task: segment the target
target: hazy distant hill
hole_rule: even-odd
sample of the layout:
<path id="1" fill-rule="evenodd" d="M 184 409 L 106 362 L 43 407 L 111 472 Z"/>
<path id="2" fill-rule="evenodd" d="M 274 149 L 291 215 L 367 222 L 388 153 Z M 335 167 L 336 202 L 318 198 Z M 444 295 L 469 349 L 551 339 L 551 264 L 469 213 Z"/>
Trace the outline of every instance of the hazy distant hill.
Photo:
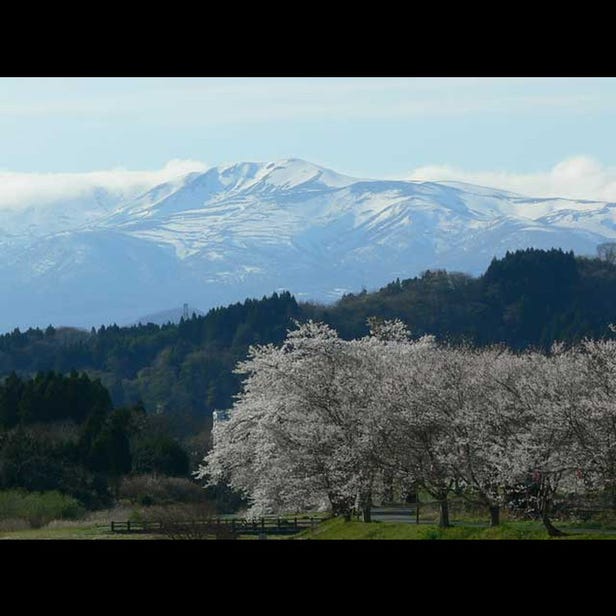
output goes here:
<path id="1" fill-rule="evenodd" d="M 191 306 L 186 305 L 182 307 L 167 310 L 151 314 L 141 317 L 134 322 L 134 325 L 153 323 L 159 325 L 163 325 L 170 322 L 173 323 L 179 323 L 183 317 L 192 318 L 193 313 L 197 316 L 204 316 L 204 312 Z"/>

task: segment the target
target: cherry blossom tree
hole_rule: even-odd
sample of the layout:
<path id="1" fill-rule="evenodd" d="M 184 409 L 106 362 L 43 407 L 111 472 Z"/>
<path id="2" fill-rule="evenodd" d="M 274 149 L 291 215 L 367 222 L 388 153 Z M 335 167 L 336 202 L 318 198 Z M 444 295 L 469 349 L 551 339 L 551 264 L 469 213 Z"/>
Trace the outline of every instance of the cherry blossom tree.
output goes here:
<path id="1" fill-rule="evenodd" d="M 555 497 L 562 489 L 571 492 L 579 491 L 583 487 L 576 473 L 579 464 L 576 453 L 575 438 L 570 419 L 576 410 L 579 393 L 579 374 L 575 350 L 567 350 L 556 344 L 549 355 L 533 352 L 524 353 L 515 358 L 514 379 L 500 381 L 503 397 L 520 419 L 500 466 L 505 486 L 524 495 L 532 513 L 538 516 L 551 536 L 563 535 L 550 520 Z"/>
<path id="2" fill-rule="evenodd" d="M 457 492 L 469 500 L 485 506 L 489 510 L 492 527 L 499 524 L 500 509 L 504 501 L 505 493 L 503 486 L 505 479 L 498 468 L 507 452 L 509 442 L 516 432 L 516 422 L 503 400 L 495 374 L 502 375 L 504 366 L 509 365 L 510 355 L 503 349 L 498 348 L 479 350 L 466 346 L 456 348 L 448 347 L 440 355 L 440 377 L 441 382 L 440 401 L 449 420 L 450 461 L 452 478 Z"/>
<path id="3" fill-rule="evenodd" d="M 358 340 L 344 341 L 326 324 L 311 322 L 296 326 L 279 348 L 272 345 L 251 347 L 248 358 L 237 366 L 237 372 L 244 375 L 243 387 L 230 411 L 228 421 L 215 423 L 214 443 L 197 474 L 211 484 L 223 480 L 249 498 L 253 515 L 326 508 L 349 519 L 353 510 L 362 512 L 365 521 L 370 521 L 372 503 L 387 497 L 388 491 L 406 492 L 412 486 L 426 490 L 440 505 L 439 526 L 449 526 L 449 495 L 454 491 L 488 507 L 492 526 L 498 524 L 502 506 L 516 493 L 521 494 L 552 536 L 560 534 L 550 520 L 556 495 L 595 487 L 615 491 L 616 445 L 616 341 L 585 341 L 575 349 L 556 344 L 548 355 L 530 351 L 518 354 L 499 346 L 487 349 L 439 344 L 429 335 L 414 341 L 402 322 L 370 319 L 370 335 Z"/>
<path id="4" fill-rule="evenodd" d="M 579 345 L 575 375 L 578 396 L 575 412 L 569 413 L 569 419 L 575 438 L 574 444 L 579 464 L 577 474 L 584 479 L 589 489 L 596 489 L 606 492 L 610 497 L 612 507 L 616 508 L 616 340 L 585 340 Z"/>
<path id="5" fill-rule="evenodd" d="M 437 346 L 432 337 L 425 337 L 415 341 L 395 341 L 390 343 L 381 355 L 383 377 L 375 385 L 378 389 L 382 407 L 381 421 L 387 425 L 386 437 L 383 441 L 383 466 L 388 460 L 392 472 L 426 491 L 440 503 L 440 526 L 449 526 L 448 496 L 455 483 L 456 452 L 453 441 L 452 423 L 455 410 L 448 403 L 444 389 L 446 377 L 443 370 L 446 350 Z"/>
<path id="6" fill-rule="evenodd" d="M 368 520 L 372 490 L 377 477 L 376 457 L 371 453 L 374 444 L 371 413 L 377 408 L 369 378 L 361 377 L 368 355 L 360 341 L 347 342 L 340 339 L 334 330 L 323 324 L 309 322 L 290 333 L 280 349 L 270 346 L 252 348 L 248 359 L 237 367 L 238 372 L 247 375 L 243 390 L 236 400 L 228 422 L 217 428 L 214 447 L 198 472 L 198 477 L 207 477 L 210 482 L 225 480 L 251 498 L 253 513 L 305 509 L 328 500 L 333 513 L 349 517 L 354 506 L 362 508 Z"/>

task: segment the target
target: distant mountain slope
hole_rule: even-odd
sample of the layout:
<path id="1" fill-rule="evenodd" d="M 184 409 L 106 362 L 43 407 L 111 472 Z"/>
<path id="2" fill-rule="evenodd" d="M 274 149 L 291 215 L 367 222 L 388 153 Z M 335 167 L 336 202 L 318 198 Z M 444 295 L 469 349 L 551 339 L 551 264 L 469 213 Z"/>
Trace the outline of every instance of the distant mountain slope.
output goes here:
<path id="1" fill-rule="evenodd" d="M 205 313 L 194 307 L 188 305 L 143 316 L 136 320 L 134 324 L 141 324 L 145 325 L 151 323 L 159 325 L 163 325 L 167 323 L 179 323 L 182 318 L 192 318 L 193 315 L 200 316 L 204 316 Z"/>
<path id="2" fill-rule="evenodd" d="M 361 287 L 375 288 L 397 277 L 407 278 L 434 267 L 479 274 L 494 257 L 519 248 L 559 248 L 594 256 L 597 244 L 616 237 L 616 203 L 559 199 L 535 199 L 496 189 L 453 182 L 428 182 L 354 179 L 296 158 L 267 163 L 239 163 L 191 173 L 126 201 L 99 196 L 101 204 L 78 214 L 73 203 L 64 223 L 56 209 L 44 208 L 32 226 L 13 211 L 9 225 L 0 230 L 0 284 L 5 291 L 0 300 L 0 332 L 31 325 L 64 324 L 87 326 L 108 322 L 131 323 L 147 310 L 163 311 L 172 303 L 186 302 L 204 309 L 288 289 L 298 298 L 328 302 Z"/>

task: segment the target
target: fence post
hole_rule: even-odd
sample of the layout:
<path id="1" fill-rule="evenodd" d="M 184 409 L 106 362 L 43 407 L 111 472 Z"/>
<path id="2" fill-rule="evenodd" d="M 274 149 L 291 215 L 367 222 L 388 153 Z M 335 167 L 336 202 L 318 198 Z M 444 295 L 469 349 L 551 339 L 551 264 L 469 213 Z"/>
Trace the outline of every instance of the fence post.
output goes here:
<path id="1" fill-rule="evenodd" d="M 127 523 L 127 532 L 130 532 L 131 528 L 130 524 L 130 520 L 128 520 Z"/>
<path id="2" fill-rule="evenodd" d="M 419 501 L 417 498 L 416 507 L 416 525 L 420 524 L 419 523 Z"/>
<path id="3" fill-rule="evenodd" d="M 264 517 L 262 515 L 261 520 L 261 528 L 264 532 L 265 526 L 264 521 Z"/>
<path id="4" fill-rule="evenodd" d="M 115 532 L 114 526 L 114 522 L 112 519 L 111 524 L 111 532 Z"/>
<path id="5" fill-rule="evenodd" d="M 298 530 L 298 524 L 297 515 L 294 519 L 294 525 L 296 530 Z"/>

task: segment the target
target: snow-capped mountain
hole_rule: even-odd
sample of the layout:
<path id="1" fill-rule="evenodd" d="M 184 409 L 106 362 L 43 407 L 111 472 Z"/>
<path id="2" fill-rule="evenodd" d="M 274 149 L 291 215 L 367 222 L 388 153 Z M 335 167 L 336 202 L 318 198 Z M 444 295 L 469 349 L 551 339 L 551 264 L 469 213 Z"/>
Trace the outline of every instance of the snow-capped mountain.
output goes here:
<path id="1" fill-rule="evenodd" d="M 616 203 L 530 198 L 505 191 L 452 182 L 429 182 L 358 179 L 347 177 L 303 160 L 290 159 L 266 163 L 239 163 L 188 174 L 128 200 L 96 199 L 83 203 L 39 210 L 33 225 L 31 212 L 0 212 L 0 286 L 0 331 L 32 325 L 93 325 L 134 322 L 139 314 L 155 312 L 185 303 L 205 309 L 286 288 L 300 299 L 333 300 L 345 292 L 378 287 L 398 277 L 407 278 L 429 268 L 443 268 L 476 274 L 482 272 L 493 257 L 523 247 L 572 249 L 578 254 L 595 254 L 597 244 L 616 237 Z"/>

